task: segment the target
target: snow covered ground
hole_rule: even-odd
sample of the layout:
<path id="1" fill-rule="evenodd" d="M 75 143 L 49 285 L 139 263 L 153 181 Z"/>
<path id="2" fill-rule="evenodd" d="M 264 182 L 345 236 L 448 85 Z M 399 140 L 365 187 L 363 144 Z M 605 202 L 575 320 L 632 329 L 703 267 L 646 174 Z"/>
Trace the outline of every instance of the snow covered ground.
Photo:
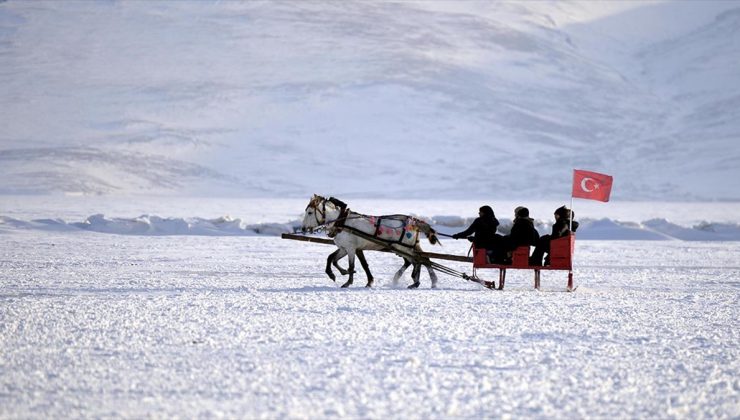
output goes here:
<path id="1" fill-rule="evenodd" d="M 740 309 L 740 242 L 580 240 L 576 246 L 575 293 L 565 293 L 566 272 L 543 272 L 543 291 L 533 291 L 531 272 L 509 272 L 505 292 L 493 291 L 441 274 L 439 290 L 431 290 L 425 272 L 420 290 L 391 287 L 390 278 L 401 260 L 379 252 L 367 255 L 378 286 L 366 290 L 362 273 L 352 289 L 340 289 L 323 274 L 323 264 L 332 247 L 263 236 L 123 235 L 76 230 L 53 231 L 5 225 L 0 234 L 0 417 L 18 418 L 187 416 L 334 418 L 527 417 L 737 418 L 740 414 L 740 339 L 737 327 Z M 40 209 L 30 200 L 27 208 L 6 206 L 3 212 L 19 219 L 59 217 L 94 213 L 86 206 Z M 277 213 L 297 211 L 286 201 L 277 200 L 235 215 L 259 223 L 259 213 L 274 221 Z M 148 212 L 182 217 L 196 213 L 208 218 L 220 214 L 201 201 L 199 210 L 186 209 L 175 199 Z M 418 212 L 468 215 L 469 211 L 456 202 L 419 204 Z M 425 245 L 425 249 L 464 255 L 468 248 L 465 242 L 446 240 L 442 248 Z M 667 220 L 676 216 L 659 204 L 643 205 L 642 214 L 659 207 Z M 125 207 L 104 209 L 113 216 L 129 216 Z M 618 219 L 621 215 L 602 206 L 607 217 Z M 450 263 L 450 267 L 470 272 L 466 264 Z M 409 202 L 395 205 L 409 210 Z"/>

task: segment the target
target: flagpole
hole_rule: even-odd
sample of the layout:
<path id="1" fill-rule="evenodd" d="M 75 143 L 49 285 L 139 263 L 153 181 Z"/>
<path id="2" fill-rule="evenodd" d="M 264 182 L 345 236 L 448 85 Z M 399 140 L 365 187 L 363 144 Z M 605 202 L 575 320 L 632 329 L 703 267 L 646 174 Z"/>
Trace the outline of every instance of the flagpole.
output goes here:
<path id="1" fill-rule="evenodd" d="M 572 270 L 573 249 L 572 242 L 573 238 L 569 238 L 569 253 L 570 267 L 568 277 L 568 285 L 567 287 L 568 291 L 573 291 L 573 268 Z M 574 197 L 571 191 L 570 215 L 569 226 L 569 235 L 573 235 L 572 229 L 572 225 L 574 217 L 573 202 Z M 573 178 L 575 181 L 575 168 L 573 174 Z"/>
<path id="2" fill-rule="evenodd" d="M 574 243 L 573 222 L 574 218 L 573 203 L 574 197 L 595 200 L 604 202 L 608 202 L 612 186 L 613 177 L 605 174 L 582 170 L 573 169 L 573 183 L 571 195 L 571 211 L 569 223 L 569 231 L 573 236 L 570 240 L 571 248 L 569 254 L 571 257 L 571 268 L 569 272 L 569 282 L 568 289 L 573 291 L 572 284 L 572 259 Z M 589 182 L 591 183 L 591 188 L 587 187 Z"/>
<path id="3" fill-rule="evenodd" d="M 569 225 L 569 229 L 571 232 L 572 234 L 572 222 L 574 217 L 573 204 L 573 193 L 572 191 L 571 195 L 570 212 L 571 210 Z M 576 170 L 574 168 L 573 173 L 573 180 L 575 181 Z"/>
<path id="4" fill-rule="evenodd" d="M 570 211 L 571 211 L 569 223 L 569 229 L 571 232 L 572 234 L 572 225 L 574 216 L 573 205 L 573 196 L 571 195 Z"/>

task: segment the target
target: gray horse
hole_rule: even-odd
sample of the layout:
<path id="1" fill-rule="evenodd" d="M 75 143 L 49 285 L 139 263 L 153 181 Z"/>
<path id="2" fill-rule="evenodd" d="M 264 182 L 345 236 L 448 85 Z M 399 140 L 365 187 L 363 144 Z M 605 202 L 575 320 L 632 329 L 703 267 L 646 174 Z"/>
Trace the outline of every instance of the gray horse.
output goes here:
<path id="1" fill-rule="evenodd" d="M 338 200 L 314 195 L 305 210 L 302 226 L 304 231 L 311 230 L 323 226 L 334 235 L 334 242 L 338 249 L 327 257 L 326 273 L 334 282 L 336 278 L 331 269 L 332 264 L 339 269 L 342 275 L 349 274 L 349 279 L 341 287 L 349 287 L 353 282 L 356 255 L 368 277 L 367 288 L 373 285 L 373 278 L 363 254 L 363 250 L 381 250 L 390 248 L 404 259 L 404 264 L 394 275 L 393 284 L 397 285 L 398 281 L 408 267 L 413 264 L 412 278 L 413 282 L 408 288 L 417 288 L 420 284 L 420 269 L 423 264 L 427 269 L 434 289 L 437 285 L 437 277 L 428 259 L 419 258 L 417 253 L 422 252 L 419 242 L 419 232 L 424 233 L 432 245 L 439 242 L 435 232 L 428 223 L 407 215 L 377 216 L 368 216 L 350 211 Z M 348 257 L 349 265 L 348 270 L 343 270 L 336 262 L 344 256 Z M 364 239 L 370 236 L 376 240 Z"/>

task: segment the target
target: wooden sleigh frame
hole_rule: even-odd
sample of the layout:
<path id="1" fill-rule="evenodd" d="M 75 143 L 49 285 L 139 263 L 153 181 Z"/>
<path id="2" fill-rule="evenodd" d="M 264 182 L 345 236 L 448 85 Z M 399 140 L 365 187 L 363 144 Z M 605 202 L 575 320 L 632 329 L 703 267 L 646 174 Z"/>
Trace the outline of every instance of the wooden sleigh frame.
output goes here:
<path id="1" fill-rule="evenodd" d="M 416 252 L 415 254 L 422 258 L 437 259 L 472 263 L 473 259 L 470 257 L 456 255 L 444 254 L 429 252 Z M 336 245 L 332 239 L 296 234 L 283 233 L 281 236 L 282 239 L 287 239 L 331 245 Z M 394 253 L 392 250 L 388 249 L 375 250 L 376 252 Z"/>
<path id="2" fill-rule="evenodd" d="M 534 270 L 534 288 L 540 290 L 540 271 L 559 270 L 561 271 L 568 270 L 568 276 L 567 291 L 574 291 L 573 283 L 572 258 L 575 242 L 575 235 L 571 234 L 564 237 L 551 240 L 549 257 L 550 261 L 550 265 L 544 266 L 529 266 L 530 246 L 522 246 L 513 251 L 511 264 L 493 264 L 488 262 L 485 249 L 479 249 L 473 248 L 473 276 L 476 277 L 476 269 L 499 269 L 499 283 L 498 290 L 503 290 L 505 283 L 506 269 L 525 269 Z"/>

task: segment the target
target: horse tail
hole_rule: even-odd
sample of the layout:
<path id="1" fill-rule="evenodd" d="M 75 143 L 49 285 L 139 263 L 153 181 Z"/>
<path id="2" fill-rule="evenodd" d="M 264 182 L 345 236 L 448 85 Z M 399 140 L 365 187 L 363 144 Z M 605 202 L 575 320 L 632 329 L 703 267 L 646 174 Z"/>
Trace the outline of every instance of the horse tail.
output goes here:
<path id="1" fill-rule="evenodd" d="M 420 220 L 417 224 L 419 228 L 425 235 L 433 246 L 440 243 L 435 230 L 427 223 Z"/>

